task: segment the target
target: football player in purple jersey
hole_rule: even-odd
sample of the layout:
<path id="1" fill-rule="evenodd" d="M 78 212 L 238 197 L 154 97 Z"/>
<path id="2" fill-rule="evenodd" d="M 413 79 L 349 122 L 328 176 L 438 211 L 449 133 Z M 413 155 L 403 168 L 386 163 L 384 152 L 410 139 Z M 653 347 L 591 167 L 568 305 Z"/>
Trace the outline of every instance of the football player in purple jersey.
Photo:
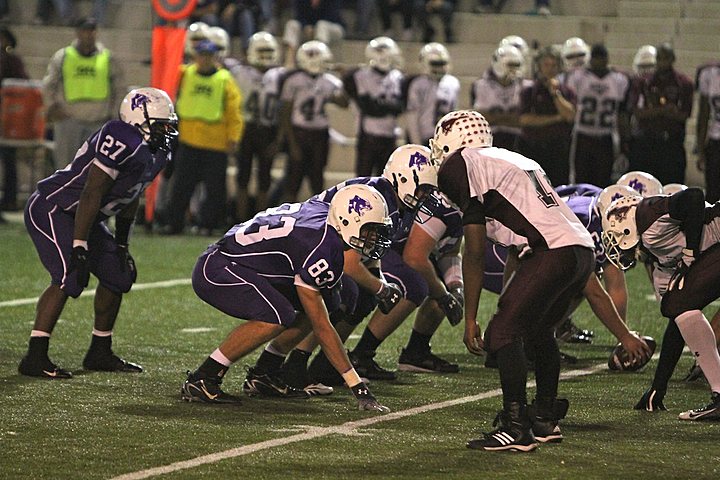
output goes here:
<path id="1" fill-rule="evenodd" d="M 464 286 L 465 345 L 472 354 L 481 355 L 486 351 L 496 355 L 503 395 L 503 407 L 496 420 L 496 430 L 467 443 L 468 448 L 492 451 L 510 450 L 527 452 L 536 449 L 539 442 L 560 442 L 563 437 L 558 422 L 566 414 L 569 404 L 567 400 L 557 398 L 560 367 L 560 356 L 553 328 L 565 315 L 574 297 L 581 293 L 594 269 L 594 242 L 583 225 L 552 188 L 543 170 L 538 163 L 513 151 L 492 147 L 491 127 L 480 113 L 464 110 L 449 113 L 439 121 L 431 145 L 433 156 L 440 164 L 437 187 L 463 212 L 464 244 L 462 269 Z M 500 295 L 497 308 L 483 335 L 477 321 L 478 307 L 482 288 L 488 223 L 496 223 L 505 231 L 520 239 L 532 250 L 532 254 L 518 257 L 515 273 Z M 522 338 L 531 338 L 536 362 L 537 397 L 531 406 L 527 405 L 527 363 Z M 517 248 L 522 246 L 517 239 L 506 244 Z"/>
<path id="2" fill-rule="evenodd" d="M 332 364 L 341 375 L 357 399 L 360 410 L 390 411 L 375 399 L 350 363 L 342 343 L 330 321 L 328 312 L 339 308 L 339 302 L 334 290 L 340 288 L 345 250 L 353 249 L 372 259 L 380 259 L 390 245 L 391 221 L 385 201 L 378 191 L 366 185 L 351 185 L 337 191 L 330 203 L 314 200 L 301 203 L 285 204 L 259 213 L 253 218 L 230 229 L 221 240 L 212 245 L 200 256 L 192 276 L 194 290 L 201 299 L 229 316 L 247 321 L 237 326 L 194 372 L 190 372 L 181 389 L 181 399 L 188 401 L 233 404 L 240 403 L 240 399 L 221 390 L 220 385 L 229 367 L 264 343 L 282 334 L 288 342 L 298 342 L 312 331 Z M 279 396 L 308 397 L 307 393 L 301 390 L 295 391 L 273 376 L 285 357 L 276 355 L 265 355 L 249 372 L 242 389 L 249 395 L 266 394 Z"/>
<path id="3" fill-rule="evenodd" d="M 128 249 L 128 241 L 138 205 L 139 196 L 171 159 L 177 136 L 177 119 L 172 102 L 164 91 L 153 88 L 139 88 L 129 92 L 120 105 L 120 119 L 107 122 L 84 143 L 68 166 L 39 182 L 37 190 L 30 196 L 25 211 L 25 224 L 38 252 L 41 261 L 51 276 L 51 284 L 39 298 L 28 351 L 18 367 L 22 375 L 56 379 L 73 377 L 70 372 L 54 364 L 48 357 L 49 339 L 68 297 L 77 298 L 87 286 L 91 272 L 100 281 L 95 294 L 95 316 L 91 344 L 82 364 L 86 370 L 141 372 L 142 368 L 115 355 L 111 349 L 112 333 L 124 293 L 129 291 L 137 276 L 135 263 Z M 115 234 L 108 229 L 107 220 L 115 216 Z"/>
<path id="4" fill-rule="evenodd" d="M 651 261 L 652 280 L 656 295 L 661 301 L 661 312 L 669 321 L 663 337 L 660 356 L 652 384 L 634 407 L 639 410 L 654 411 L 667 410 L 663 402 L 669 382 L 685 343 L 691 349 L 707 380 L 711 391 L 711 401 L 705 406 L 679 413 L 680 420 L 720 420 L 720 358 L 713 329 L 701 310 L 720 297 L 720 270 L 716 267 L 720 256 L 720 236 L 719 232 L 720 204 L 706 205 L 703 190 L 689 187 L 670 196 L 658 195 L 645 198 L 638 196 L 625 197 L 612 202 L 603 218 L 603 241 L 608 259 L 624 271 L 636 264 L 636 252 L 639 248 Z"/>

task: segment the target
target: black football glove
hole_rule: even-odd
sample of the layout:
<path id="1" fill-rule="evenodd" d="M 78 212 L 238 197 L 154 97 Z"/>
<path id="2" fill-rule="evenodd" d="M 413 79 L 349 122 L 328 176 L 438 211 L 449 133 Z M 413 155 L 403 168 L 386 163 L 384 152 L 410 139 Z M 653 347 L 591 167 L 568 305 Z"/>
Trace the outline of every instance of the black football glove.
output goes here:
<path id="1" fill-rule="evenodd" d="M 461 301 L 458 301 L 457 297 L 452 293 L 449 292 L 436 300 L 438 304 L 446 315 L 449 322 L 452 326 L 458 325 L 461 321 L 463 317 L 463 306 Z"/>
<path id="2" fill-rule="evenodd" d="M 129 251 L 128 245 L 118 245 L 116 252 L 120 261 L 121 268 L 124 273 L 129 273 L 132 277 L 134 283 L 137 277 L 137 272 L 135 262 Z"/>
<path id="3" fill-rule="evenodd" d="M 644 410 L 649 412 L 658 411 L 666 411 L 667 409 L 663 402 L 665 391 L 659 391 L 651 388 L 646 390 L 641 398 L 634 407 L 635 410 Z"/>
<path id="4" fill-rule="evenodd" d="M 378 302 L 378 306 L 382 313 L 387 314 L 398 304 L 403 297 L 402 292 L 396 284 L 382 281 L 382 286 L 380 290 L 376 295 Z"/>
<path id="5" fill-rule="evenodd" d="M 678 262 L 677 266 L 668 284 L 668 291 L 673 290 L 683 290 L 685 278 L 691 266 L 695 259 L 692 250 L 687 249 L 683 249 L 682 253 L 682 257 Z"/>
<path id="6" fill-rule="evenodd" d="M 359 410 L 364 411 L 374 411 L 382 413 L 390 412 L 389 408 L 379 403 L 364 382 L 362 382 L 350 388 L 358 403 Z"/>
<path id="7" fill-rule="evenodd" d="M 76 280 L 79 287 L 83 288 L 87 287 L 89 280 L 89 270 L 88 259 L 89 253 L 87 249 L 81 246 L 75 246 L 72 251 L 70 259 L 70 263 L 68 273 L 76 272 Z"/>

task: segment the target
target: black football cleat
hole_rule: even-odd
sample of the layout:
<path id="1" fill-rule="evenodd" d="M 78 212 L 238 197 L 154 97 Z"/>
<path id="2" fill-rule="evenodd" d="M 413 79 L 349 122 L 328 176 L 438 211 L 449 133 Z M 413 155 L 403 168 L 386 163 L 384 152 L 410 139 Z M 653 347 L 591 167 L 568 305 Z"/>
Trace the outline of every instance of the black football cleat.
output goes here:
<path id="1" fill-rule="evenodd" d="M 137 364 L 125 360 L 111 352 L 110 354 L 100 354 L 102 355 L 88 353 L 83 360 L 83 369 L 93 371 L 116 372 L 139 373 L 143 372 L 143 367 Z"/>
<path id="2" fill-rule="evenodd" d="M 663 402 L 665 392 L 656 390 L 651 388 L 646 390 L 641 398 L 634 407 L 635 410 L 644 410 L 649 412 L 664 411 L 668 411 Z"/>
<path id="3" fill-rule="evenodd" d="M 326 385 L 321 382 L 314 382 L 309 378 L 306 365 L 292 364 L 285 363 L 282 367 L 282 379 L 286 382 L 288 386 L 301 390 L 303 390 L 312 396 L 322 396 L 331 395 L 334 391 L 333 387 Z"/>
<path id="4" fill-rule="evenodd" d="M 396 380 L 396 373 L 392 371 L 383 368 L 375 362 L 374 357 L 376 352 L 372 351 L 356 351 L 354 352 L 349 352 L 348 357 L 359 376 L 362 377 L 373 380 Z"/>
<path id="5" fill-rule="evenodd" d="M 516 402 L 511 402 L 507 409 L 499 412 L 494 421 L 492 426 L 497 426 L 497 429 L 489 433 L 485 433 L 482 438 L 468 441 L 466 447 L 472 449 L 478 449 L 488 451 L 499 451 L 530 452 L 534 450 L 538 447 L 538 442 L 535 438 L 523 406 Z"/>
<path id="6" fill-rule="evenodd" d="M 261 396 L 278 397 L 292 399 L 305 399 L 311 397 L 307 391 L 289 386 L 281 376 L 269 373 L 259 373 L 256 367 L 247 368 L 247 375 L 243 387 L 244 393 L 249 396 Z"/>
<path id="7" fill-rule="evenodd" d="M 720 393 L 716 392 L 713 392 L 709 404 L 703 407 L 680 413 L 678 417 L 680 420 L 697 421 L 706 421 L 711 420 L 715 421 L 720 420 Z"/>
<path id="8" fill-rule="evenodd" d="M 402 349 L 398 362 L 398 370 L 402 371 L 422 373 L 459 373 L 459 366 L 435 355 L 429 349 L 425 352 L 417 354 L 406 349 Z"/>
<path id="9" fill-rule="evenodd" d="M 181 388 L 181 399 L 188 402 L 197 402 L 215 404 L 241 404 L 241 398 L 226 393 L 221 390 L 222 378 L 207 376 L 199 372 L 192 372 L 187 371 L 188 376 Z"/>
<path id="10" fill-rule="evenodd" d="M 37 377 L 49 379 L 68 379 L 73 377 L 71 372 L 59 367 L 46 358 L 42 361 L 36 361 L 32 360 L 26 355 L 21 361 L 18 367 L 19 373 L 26 376 Z"/>

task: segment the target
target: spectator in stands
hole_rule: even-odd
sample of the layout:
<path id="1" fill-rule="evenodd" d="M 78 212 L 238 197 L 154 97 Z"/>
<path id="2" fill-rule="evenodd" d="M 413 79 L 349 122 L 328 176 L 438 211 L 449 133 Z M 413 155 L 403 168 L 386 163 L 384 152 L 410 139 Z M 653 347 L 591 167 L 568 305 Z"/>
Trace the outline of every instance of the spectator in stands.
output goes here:
<path id="1" fill-rule="evenodd" d="M 370 24 L 374 15 L 375 0 L 355 0 L 355 21 L 352 34 L 355 39 L 364 40 L 368 39 L 370 35 Z M 349 4 L 354 2 L 345 2 Z"/>
<path id="2" fill-rule="evenodd" d="M 706 201 L 713 203 L 720 201 L 720 106 L 717 101 L 720 96 L 720 63 L 714 63 L 707 65 L 699 67 L 696 79 L 696 88 L 700 95 L 699 108 L 696 125 L 697 164 L 698 170 L 705 172 Z"/>
<path id="3" fill-rule="evenodd" d="M 377 0 L 383 32 L 385 36 L 393 38 L 392 21 L 391 13 L 397 13 L 401 14 L 403 23 L 403 32 L 400 38 L 404 41 L 411 41 L 413 38 L 412 21 L 414 0 Z"/>
<path id="4" fill-rule="evenodd" d="M 6 26 L 0 29 L 0 85 L 5 78 L 27 79 L 28 75 L 25 69 L 22 59 L 13 51 L 18 44 L 13 33 Z M 3 147 L 0 147 L 0 158 L 2 158 L 4 175 L 3 190 L 3 196 L 0 202 L 0 210 L 17 210 L 17 178 L 16 155 L 16 147 Z"/>
<path id="5" fill-rule="evenodd" d="M 218 17 L 219 11 L 219 0 L 197 0 L 196 6 L 193 12 L 188 18 L 188 22 L 191 23 L 200 21 L 212 26 L 219 26 L 219 21 Z"/>
<path id="6" fill-rule="evenodd" d="M 493 141 L 494 146 L 511 150 L 515 150 L 517 140 L 521 132 L 519 123 L 520 109 L 520 97 L 524 86 L 529 85 L 530 81 L 523 78 L 525 58 L 522 52 L 515 46 L 507 44 L 501 46 L 493 53 L 491 66 L 484 75 L 473 82 L 470 94 L 470 103 L 473 109 L 479 112 L 485 117 L 492 127 Z"/>
<path id="7" fill-rule="evenodd" d="M 415 0 L 414 7 L 417 21 L 423 32 L 423 42 L 428 43 L 433 41 L 435 34 L 435 30 L 430 23 L 430 17 L 434 14 L 438 15 L 441 19 L 445 35 L 445 43 L 451 44 L 455 42 L 453 27 L 453 15 L 457 5 L 457 0 Z"/>
<path id="8" fill-rule="evenodd" d="M 49 122 L 53 123 L 55 144 L 54 156 L 56 166 L 63 167 L 69 163 L 84 140 L 100 127 L 103 123 L 116 115 L 117 106 L 125 94 L 126 90 L 120 64 L 113 54 L 97 40 L 97 24 L 94 18 L 82 18 L 75 23 L 76 38 L 71 45 L 58 50 L 52 57 L 43 81 L 43 98 Z"/>
<path id="9" fill-rule="evenodd" d="M 591 48 L 589 67 L 579 67 L 569 71 L 566 80 L 567 85 L 575 91 L 577 96 L 577 111 L 573 132 L 574 138 L 570 161 L 575 173 L 573 182 L 578 183 L 589 183 L 603 188 L 611 184 L 611 176 L 616 155 L 615 138 L 621 138 L 620 146 L 626 145 L 629 134 L 629 116 L 627 110 L 627 102 L 630 89 L 630 80 L 626 74 L 608 68 L 608 51 L 604 45 L 596 44 Z"/>
<path id="10" fill-rule="evenodd" d="M 304 42 L 314 39 L 324 43 L 330 49 L 345 36 L 345 23 L 341 14 L 342 0 L 293 0 L 293 18 L 286 23 L 283 40 L 287 48 L 286 55 L 286 65 L 293 61 L 299 45 Z"/>
<path id="11" fill-rule="evenodd" d="M 507 0 L 500 0 L 496 2 L 492 0 L 478 0 L 476 5 L 473 10 L 476 13 L 482 14 L 485 13 L 500 13 Z M 543 16 L 549 16 L 551 13 L 549 7 L 549 0 L 535 0 L 535 11 L 530 13 L 532 13 Z"/>
<path id="12" fill-rule="evenodd" d="M 62 25 L 70 25 L 75 17 L 76 13 L 72 0 L 38 0 L 36 8 L 36 13 L 34 23 L 45 25 L 49 23 L 53 8 L 58 16 Z M 105 14 L 108 0 L 94 0 L 93 5 L 92 16 L 99 26 L 104 26 Z"/>
<path id="13" fill-rule="evenodd" d="M 693 85 L 691 79 L 674 69 L 675 54 L 671 44 L 665 43 L 658 46 L 656 60 L 657 66 L 654 74 L 639 78 L 637 97 L 632 106 L 637 122 L 638 134 L 630 145 L 630 170 L 640 170 L 654 175 L 662 184 L 675 183 L 685 183 L 686 154 L 684 146 L 686 123 L 691 114 L 693 98 Z"/>
<path id="14" fill-rule="evenodd" d="M 553 185 L 567 184 L 569 180 L 569 153 L 572 125 L 575 115 L 575 94 L 570 88 L 560 83 L 556 77 L 560 72 L 563 60 L 556 48 L 549 46 L 540 50 L 536 57 L 536 77 L 530 85 L 524 88 L 521 94 L 521 108 L 520 123 L 522 130 L 518 143 L 518 152 L 537 161 L 543 168 Z"/>
<path id="15" fill-rule="evenodd" d="M 174 161 L 174 171 L 171 181 L 167 215 L 168 224 L 162 232 L 168 234 L 180 234 L 184 228 L 185 216 L 191 197 L 198 183 L 202 182 L 206 186 L 207 197 L 201 208 L 199 222 L 201 232 L 210 236 L 213 229 L 225 226 L 226 176 L 229 155 L 234 154 L 242 135 L 244 126 L 240 108 L 242 96 L 229 71 L 220 66 L 218 55 L 219 47 L 210 40 L 202 40 L 196 46 L 196 59 L 191 65 L 182 65 L 177 100 L 177 111 L 179 118 L 179 144 Z"/>
<path id="16" fill-rule="evenodd" d="M 0 0 L 0 22 L 4 22 L 8 17 L 9 13 L 9 9 L 8 0 Z"/>
<path id="17" fill-rule="evenodd" d="M 241 39 L 243 50 L 247 50 L 249 38 L 255 33 L 260 30 L 271 21 L 274 7 L 274 0 L 225 0 L 220 8 L 221 25 L 233 36 L 239 36 Z"/>

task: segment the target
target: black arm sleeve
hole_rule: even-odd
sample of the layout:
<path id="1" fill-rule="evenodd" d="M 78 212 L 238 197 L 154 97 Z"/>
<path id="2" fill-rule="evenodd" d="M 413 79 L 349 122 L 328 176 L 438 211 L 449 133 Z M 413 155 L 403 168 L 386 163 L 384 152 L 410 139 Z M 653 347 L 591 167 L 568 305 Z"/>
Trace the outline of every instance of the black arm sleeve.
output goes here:
<path id="1" fill-rule="evenodd" d="M 486 224 L 485 209 L 483 204 L 479 201 L 477 197 L 474 197 L 470 199 L 469 205 L 463 213 L 463 225 L 476 224 Z"/>
<path id="2" fill-rule="evenodd" d="M 705 203 L 704 194 L 701 189 L 693 187 L 679 192 L 673 195 L 669 201 L 669 214 L 671 218 L 682 222 L 681 228 L 686 235 L 687 248 L 692 250 L 695 254 L 699 253 L 700 243 L 705 214 Z"/>

